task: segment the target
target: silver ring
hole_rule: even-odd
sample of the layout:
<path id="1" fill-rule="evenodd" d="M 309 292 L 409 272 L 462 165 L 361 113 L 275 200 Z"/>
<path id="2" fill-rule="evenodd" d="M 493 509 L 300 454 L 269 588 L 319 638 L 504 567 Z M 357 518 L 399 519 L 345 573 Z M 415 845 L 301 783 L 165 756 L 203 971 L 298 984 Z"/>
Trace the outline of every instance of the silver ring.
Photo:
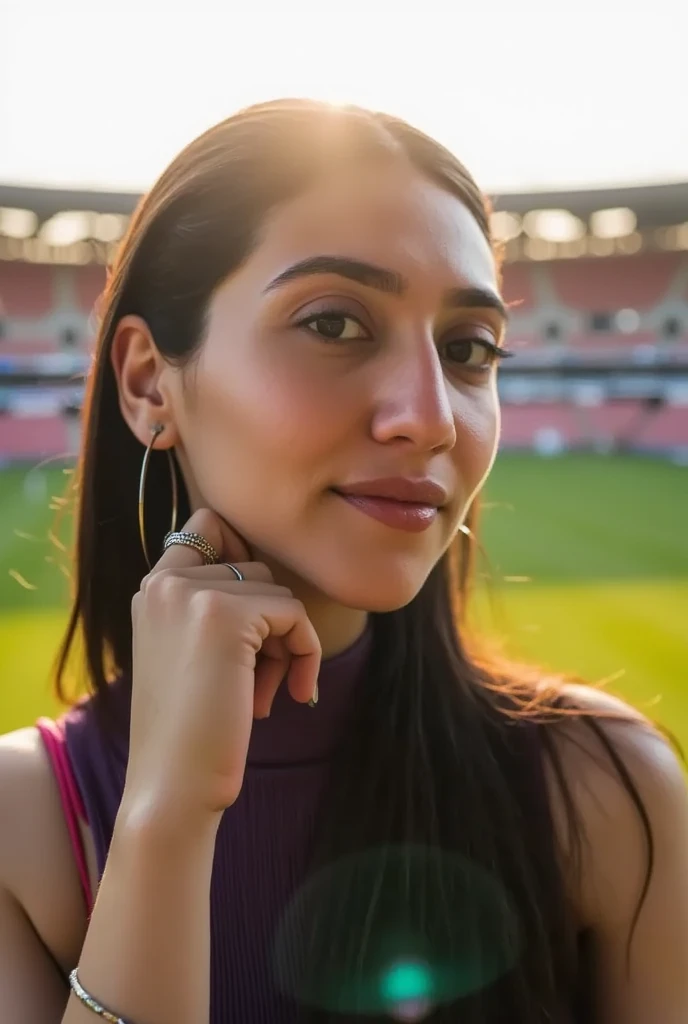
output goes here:
<path id="1" fill-rule="evenodd" d="M 221 564 L 229 569 L 233 572 L 235 576 L 237 581 L 245 581 L 245 577 L 237 567 L 231 563 L 223 562 Z"/>
<path id="2" fill-rule="evenodd" d="M 172 531 L 165 536 L 164 543 L 164 550 L 176 545 L 187 546 L 192 548 L 202 555 L 205 565 L 217 564 L 219 560 L 218 553 L 206 538 L 197 533 L 188 531 Z"/>

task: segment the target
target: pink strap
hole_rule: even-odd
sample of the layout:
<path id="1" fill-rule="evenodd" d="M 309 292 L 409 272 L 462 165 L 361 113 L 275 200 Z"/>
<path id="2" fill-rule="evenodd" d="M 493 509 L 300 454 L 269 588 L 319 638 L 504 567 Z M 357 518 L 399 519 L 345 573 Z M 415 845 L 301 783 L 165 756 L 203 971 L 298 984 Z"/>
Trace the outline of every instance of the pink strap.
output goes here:
<path id="1" fill-rule="evenodd" d="M 79 824 L 79 819 L 87 824 L 87 817 L 70 763 L 63 730 L 59 724 L 47 718 L 42 718 L 35 724 L 44 744 L 56 778 L 66 822 L 75 858 L 88 916 L 92 910 L 93 899 L 85 851 Z"/>

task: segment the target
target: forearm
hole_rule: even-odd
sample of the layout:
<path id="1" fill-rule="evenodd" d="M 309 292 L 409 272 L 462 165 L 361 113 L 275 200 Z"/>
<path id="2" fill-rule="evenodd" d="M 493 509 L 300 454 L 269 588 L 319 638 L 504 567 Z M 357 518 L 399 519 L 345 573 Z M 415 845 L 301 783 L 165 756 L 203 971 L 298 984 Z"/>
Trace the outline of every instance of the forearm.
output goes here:
<path id="1" fill-rule="evenodd" d="M 79 963 L 78 976 L 82 985 L 99 1003 L 131 1024 L 203 1024 L 209 1020 L 210 934 L 210 887 L 217 823 L 207 822 L 194 831 L 168 827 L 164 829 L 120 815 Z M 72 995 L 61 1024 L 92 1024 L 97 1018 Z"/>

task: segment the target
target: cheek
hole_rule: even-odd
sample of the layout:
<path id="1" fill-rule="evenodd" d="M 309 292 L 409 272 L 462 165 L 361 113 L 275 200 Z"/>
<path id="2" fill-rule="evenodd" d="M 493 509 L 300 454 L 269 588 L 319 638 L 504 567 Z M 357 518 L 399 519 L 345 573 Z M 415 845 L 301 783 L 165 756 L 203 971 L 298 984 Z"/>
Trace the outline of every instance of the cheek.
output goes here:
<path id="1" fill-rule="evenodd" d="M 264 477 L 294 476 L 300 467 L 306 472 L 317 472 L 314 462 L 325 454 L 329 459 L 339 439 L 347 436 L 352 407 L 351 394 L 332 386 L 332 381 L 313 380 L 313 374 L 296 360 L 284 358 L 263 359 L 252 352 L 233 351 L 230 365 L 219 353 L 211 353 L 199 362 L 195 380 L 193 410 L 188 419 L 190 437 L 189 452 L 194 462 L 204 467 L 205 475 L 225 468 L 237 473 L 250 474 L 246 481 Z"/>
<path id="2" fill-rule="evenodd" d="M 472 498 L 482 485 L 491 468 L 496 454 L 500 427 L 499 405 L 495 388 L 477 391 L 469 397 L 461 396 L 456 408 L 455 419 L 457 439 L 453 454 L 460 480 L 461 478 L 468 493 Z"/>

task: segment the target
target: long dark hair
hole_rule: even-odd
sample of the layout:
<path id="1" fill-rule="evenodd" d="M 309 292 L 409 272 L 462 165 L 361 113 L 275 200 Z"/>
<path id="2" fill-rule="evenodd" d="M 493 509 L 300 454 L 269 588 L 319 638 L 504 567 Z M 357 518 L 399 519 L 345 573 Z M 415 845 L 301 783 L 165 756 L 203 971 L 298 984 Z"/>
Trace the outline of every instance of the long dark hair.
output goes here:
<path id="1" fill-rule="evenodd" d="M 469 534 L 459 534 L 455 549 L 437 565 L 415 600 L 399 611 L 373 617 L 373 648 L 369 682 L 357 701 L 347 739 L 336 760 L 317 832 L 312 864 L 322 872 L 329 864 L 349 865 L 347 878 L 317 903 L 329 908 L 307 942 L 309 971 L 298 966 L 295 982 L 308 1003 L 322 1007 L 306 1011 L 312 1019 L 326 1020 L 350 1010 L 377 1020 L 385 1007 L 371 998 L 346 1005 L 329 997 L 326 980 L 336 971 L 372 969 L 366 951 L 378 947 L 391 911 L 429 959 L 445 966 L 433 1020 L 487 1021 L 499 1018 L 530 1024 L 552 1019 L 573 990 L 577 966 L 576 938 L 542 779 L 540 751 L 550 760 L 569 817 L 570 835 L 583 839 L 548 721 L 556 721 L 558 698 L 536 701 L 532 678 L 471 654 L 463 625 L 477 528 L 477 507 L 472 508 Z M 100 308 L 100 330 L 85 403 L 85 442 L 77 475 L 78 513 L 75 599 L 58 662 L 57 690 L 64 700 L 67 668 L 76 646 L 82 645 L 90 685 L 105 709 L 111 679 L 132 674 L 131 600 L 147 570 L 138 535 L 136 497 L 142 450 L 120 414 L 117 385 L 110 358 L 113 333 L 122 316 L 136 313 L 147 321 L 161 354 L 183 366 L 202 343 L 206 311 L 215 288 L 248 258 L 268 209 L 298 193 L 330 168 L 403 158 L 464 203 L 490 241 L 489 206 L 471 176 L 448 150 L 400 120 L 352 107 L 335 109 L 311 101 L 287 100 L 251 107 L 206 132 L 179 155 L 139 205 L 110 272 Z M 152 458 L 147 499 L 149 544 L 160 543 L 169 523 L 169 483 L 164 455 Z M 644 808 L 623 763 L 608 743 L 608 753 L 639 810 L 646 832 L 651 869 L 652 838 Z M 461 986 L 448 964 L 472 961 L 475 978 Z M 373 862 L 355 859 L 372 853 Z M 350 890 L 342 903 L 342 884 Z"/>

